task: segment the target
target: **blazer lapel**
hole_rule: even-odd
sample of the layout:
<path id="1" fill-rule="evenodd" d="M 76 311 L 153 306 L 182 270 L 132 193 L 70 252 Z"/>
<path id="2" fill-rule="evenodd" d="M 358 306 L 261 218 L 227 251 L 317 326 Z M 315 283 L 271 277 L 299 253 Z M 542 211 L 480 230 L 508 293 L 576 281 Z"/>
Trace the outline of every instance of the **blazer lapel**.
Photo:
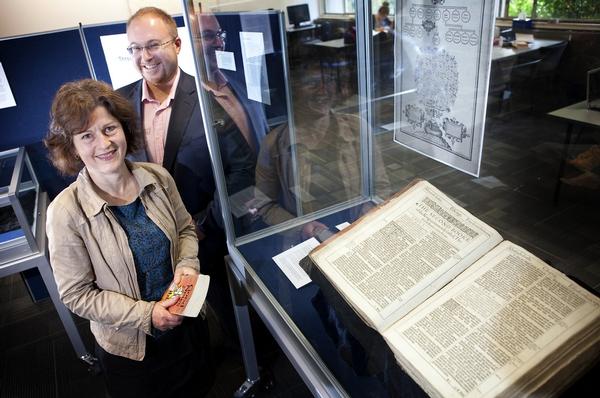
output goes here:
<path id="1" fill-rule="evenodd" d="M 184 135 L 192 115 L 194 108 L 198 101 L 196 94 L 196 88 L 194 78 L 181 71 L 181 73 L 172 108 L 167 134 L 164 151 L 163 167 L 172 173 L 179 148 Z"/>

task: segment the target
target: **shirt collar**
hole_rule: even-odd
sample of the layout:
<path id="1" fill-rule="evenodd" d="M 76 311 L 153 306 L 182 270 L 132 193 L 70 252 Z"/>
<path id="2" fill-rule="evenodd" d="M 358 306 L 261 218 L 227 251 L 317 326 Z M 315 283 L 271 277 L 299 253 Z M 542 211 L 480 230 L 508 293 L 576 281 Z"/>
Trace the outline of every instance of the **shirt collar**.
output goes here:
<path id="1" fill-rule="evenodd" d="M 94 184 L 88 172 L 87 168 L 83 168 L 78 175 L 77 180 L 78 198 L 83 210 L 88 218 L 92 218 L 99 213 L 109 204 L 98 195 L 94 188 Z M 153 190 L 157 188 L 167 188 L 163 186 L 153 177 L 153 175 L 144 168 L 126 159 L 125 158 L 126 165 L 132 173 L 138 184 L 139 188 L 138 196 L 141 196 L 143 192 Z"/>
<path id="2" fill-rule="evenodd" d="M 167 98 L 169 104 L 174 100 L 176 91 L 180 77 L 180 70 L 178 67 L 176 74 L 173 80 L 169 94 Z M 142 94 L 141 98 L 142 102 L 158 102 L 155 98 L 151 96 L 150 90 L 148 88 L 147 83 L 145 79 L 143 79 L 142 84 Z"/>
<path id="3" fill-rule="evenodd" d="M 209 83 L 201 82 L 202 87 L 207 91 L 211 93 L 213 96 L 218 97 L 226 97 L 230 94 L 230 90 L 228 88 L 228 83 L 226 83 L 222 85 L 217 85 L 214 83 Z"/>

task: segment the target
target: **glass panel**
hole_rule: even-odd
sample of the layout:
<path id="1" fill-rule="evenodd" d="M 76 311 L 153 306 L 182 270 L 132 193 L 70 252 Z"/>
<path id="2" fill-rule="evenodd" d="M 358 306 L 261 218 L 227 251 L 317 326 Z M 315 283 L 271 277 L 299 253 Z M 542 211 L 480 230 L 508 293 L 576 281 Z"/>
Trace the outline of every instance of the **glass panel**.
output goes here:
<path id="1" fill-rule="evenodd" d="M 36 209 L 37 192 L 38 190 L 37 183 L 33 174 L 33 170 L 28 159 L 26 159 L 23 165 L 23 169 L 19 186 L 17 193 L 17 197 L 27 219 L 29 225 L 32 229 L 33 234 L 35 235 L 35 231 Z"/>
<path id="2" fill-rule="evenodd" d="M 7 201 L 0 209 L 0 245 L 22 235 L 21 229 L 15 213 L 13 209 Z M 8 192 L 16 160 L 16 155 L 8 155 L 0 157 L 0 194 L 7 194 Z"/>
<path id="3" fill-rule="evenodd" d="M 212 144 L 219 140 L 221 149 L 231 143 L 229 151 L 220 150 L 223 167 L 217 170 L 225 181 L 236 245 L 276 299 L 302 331 L 316 351 L 335 353 L 339 346 L 330 335 L 332 324 L 327 319 L 327 308 L 312 302 L 317 286 L 296 290 L 278 269 L 271 257 L 319 233 L 325 226 L 332 228 L 344 221 L 352 221 L 368 207 L 364 175 L 368 153 L 362 145 L 361 124 L 366 123 L 359 110 L 356 33 L 354 18 L 330 19 L 311 14 L 312 26 L 292 26 L 283 13 L 288 5 L 283 1 L 276 12 L 254 11 L 251 6 L 262 9 L 261 2 L 244 2 L 244 13 L 238 8 L 240 3 L 232 1 L 212 10 L 205 5 L 202 14 L 197 8 L 191 22 L 203 91 L 201 98 L 214 128 L 209 138 Z M 369 372 L 363 372 L 360 380 L 371 380 L 362 386 L 346 361 L 335 354 L 322 359 L 347 390 L 368 393 L 372 391 L 382 392 L 384 387 Z M 244 167 L 248 153 L 257 160 L 249 175 L 235 172 L 233 165 Z M 331 214 L 336 207 L 343 210 Z"/>
<path id="4" fill-rule="evenodd" d="M 220 151 L 223 167 L 218 170 L 227 184 L 227 203 L 232 212 L 234 243 L 282 307 L 301 330 L 343 387 L 354 394 L 394 395 L 405 381 L 397 372 L 393 356 L 371 356 L 376 350 L 364 343 L 364 336 L 340 320 L 348 315 L 332 309 L 327 285 L 315 283 L 296 290 L 271 259 L 274 255 L 345 221 L 351 222 L 379 199 L 386 199 L 415 178 L 425 178 L 504 236 L 597 290 L 600 285 L 597 227 L 600 217 L 597 204 L 600 187 L 600 153 L 598 141 L 599 112 L 587 109 L 587 71 L 598 66 L 599 33 L 532 30 L 512 37 L 499 26 L 494 40 L 493 1 L 396 1 L 386 24 L 377 26 L 374 12 L 368 27 L 357 27 L 354 18 L 329 18 L 315 14 L 319 8 L 310 3 L 312 26 L 292 26 L 283 14 L 253 11 L 263 8 L 261 2 L 243 2 L 243 8 L 234 0 L 220 4 L 208 15 L 195 14 L 192 29 L 198 50 L 203 99 L 213 127 L 211 142 L 232 140 L 234 152 Z M 257 163 L 237 180 L 228 162 L 249 156 Z M 600 97 L 591 83 L 590 106 Z M 365 2 L 356 2 L 358 11 L 365 9 Z M 274 9 L 286 11 L 287 2 Z M 577 104 L 576 109 L 556 110 Z"/>
<path id="5" fill-rule="evenodd" d="M 511 17 L 516 17 L 523 12 L 528 17 L 540 19 L 567 20 L 600 20 L 600 5 L 597 1 L 583 0 L 510 0 L 507 9 L 507 15 Z"/>
<path id="6" fill-rule="evenodd" d="M 534 0 L 510 0 L 508 11 L 508 16 L 512 17 L 516 17 L 523 12 L 526 16 L 531 17 L 533 12 L 533 6 Z"/>
<path id="7" fill-rule="evenodd" d="M 21 177 L 19 183 L 16 188 L 16 194 L 17 204 L 14 205 L 9 201 L 7 196 L 2 201 L 3 206 L 0 209 L 0 243 L 8 242 L 15 238 L 23 236 L 23 231 L 16 212 L 22 210 L 25 221 L 29 226 L 31 230 L 35 230 L 35 224 L 37 200 L 37 183 L 33 177 L 33 171 L 26 155 L 25 156 L 23 163 L 17 164 L 18 151 L 5 151 L 0 158 L 0 193 L 7 195 L 10 188 L 10 184 L 17 167 L 21 167 Z"/>
<path id="8" fill-rule="evenodd" d="M 195 15 L 195 34 L 208 108 L 220 143 L 224 177 L 227 184 L 228 196 L 236 237 L 242 237 L 361 197 L 364 191 L 358 108 L 356 58 L 356 34 L 354 19 L 319 19 L 315 25 L 298 27 L 293 17 L 294 26 L 285 27 L 291 22 L 280 11 L 234 12 L 231 4 L 227 12 L 211 11 L 207 6 Z M 296 9 L 299 5 L 294 5 L 293 13 L 301 13 Z M 281 9 L 291 10 L 282 3 Z"/>
<path id="9" fill-rule="evenodd" d="M 373 37 L 373 111 L 374 141 L 380 145 L 382 158 L 393 193 L 415 178 L 426 179 L 451 196 L 461 205 L 499 231 L 505 239 L 518 243 L 565 273 L 598 290 L 600 283 L 597 224 L 600 218 L 597 202 L 600 192 L 600 149 L 598 137 L 600 126 L 600 107 L 594 82 L 600 81 L 595 72 L 587 73 L 600 65 L 597 57 L 588 58 L 591 49 L 600 49 L 600 33 L 580 31 L 570 32 L 547 29 L 507 32 L 503 26 L 498 26 L 491 54 L 487 98 L 476 101 L 475 107 L 485 107 L 486 115 L 479 176 L 474 177 L 438 161 L 439 150 L 427 156 L 394 142 L 394 133 L 405 119 L 414 124 L 423 123 L 423 132 L 428 119 L 436 119 L 437 129 L 430 125 L 430 132 L 438 131 L 440 137 L 450 146 L 457 143 L 456 126 L 443 121 L 450 116 L 439 117 L 425 108 L 437 102 L 417 101 L 415 107 L 398 108 L 398 99 L 412 96 L 399 90 L 398 81 L 404 76 L 416 76 L 414 70 L 423 69 L 421 61 L 401 63 L 408 47 L 428 36 L 423 22 L 427 19 L 426 11 L 411 13 L 411 6 L 419 2 L 404 1 L 401 9 L 399 1 L 394 34 Z M 443 34 L 444 13 L 438 23 L 434 12 L 435 29 L 429 34 L 433 44 L 422 53 L 444 47 L 452 56 L 454 37 Z M 437 70 L 443 81 L 430 99 L 439 102 L 450 79 L 449 67 Z M 460 86 L 456 101 L 474 93 Z M 416 95 L 420 95 L 428 86 L 415 81 Z M 411 23 L 412 17 L 420 20 L 414 26 L 402 25 L 403 18 Z M 447 9 L 459 3 L 447 1 L 439 9 Z M 464 16 L 449 14 L 449 21 L 456 17 L 460 24 Z M 440 33 L 439 44 L 434 44 L 436 30 Z"/>
<path id="10" fill-rule="evenodd" d="M 8 155 L 0 157 L 0 193 L 8 192 L 8 188 L 11 181 L 16 159 L 16 154 L 14 155 Z"/>

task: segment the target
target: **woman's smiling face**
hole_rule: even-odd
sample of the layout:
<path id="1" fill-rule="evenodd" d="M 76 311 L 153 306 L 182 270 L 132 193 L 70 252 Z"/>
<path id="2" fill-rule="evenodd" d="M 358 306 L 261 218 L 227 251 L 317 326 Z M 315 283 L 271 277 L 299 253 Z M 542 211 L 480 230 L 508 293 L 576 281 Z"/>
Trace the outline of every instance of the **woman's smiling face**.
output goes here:
<path id="1" fill-rule="evenodd" d="M 95 108 L 90 117 L 90 123 L 85 130 L 80 133 L 73 136 L 73 143 L 77 154 L 85 165 L 91 175 L 113 173 L 119 171 L 123 164 L 127 151 L 127 145 L 126 138 L 121 123 L 102 106 L 99 106 Z"/>

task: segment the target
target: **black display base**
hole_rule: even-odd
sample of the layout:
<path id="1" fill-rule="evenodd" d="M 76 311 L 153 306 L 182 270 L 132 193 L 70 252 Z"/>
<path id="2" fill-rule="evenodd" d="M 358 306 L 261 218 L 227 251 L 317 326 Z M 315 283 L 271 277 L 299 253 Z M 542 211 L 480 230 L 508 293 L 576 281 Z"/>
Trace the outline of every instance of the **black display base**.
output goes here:
<path id="1" fill-rule="evenodd" d="M 358 376 L 372 376 L 380 379 L 390 397 L 400 396 L 405 397 L 427 397 L 427 395 L 415 381 L 407 374 L 403 370 L 397 362 L 392 351 L 379 332 L 366 325 L 322 273 L 318 269 L 307 256 L 299 264 L 306 270 L 313 282 L 319 286 L 319 290 L 312 300 L 315 309 L 326 326 L 327 333 L 336 345 L 341 356 L 353 369 Z"/>

